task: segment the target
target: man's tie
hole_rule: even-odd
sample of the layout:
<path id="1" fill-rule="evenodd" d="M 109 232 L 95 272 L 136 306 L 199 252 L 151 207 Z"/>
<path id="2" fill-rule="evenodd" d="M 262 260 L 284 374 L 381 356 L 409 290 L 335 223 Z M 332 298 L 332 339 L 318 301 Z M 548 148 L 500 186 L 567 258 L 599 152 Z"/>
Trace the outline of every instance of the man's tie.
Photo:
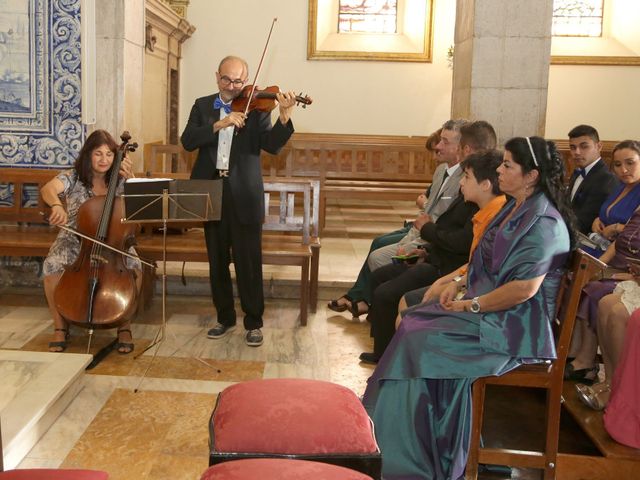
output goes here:
<path id="1" fill-rule="evenodd" d="M 442 182 L 438 191 L 438 195 L 440 195 L 442 194 L 445 183 L 449 175 L 448 170 L 445 170 L 443 177 Z M 435 202 L 434 203 L 435 205 Z"/>
<path id="2" fill-rule="evenodd" d="M 579 176 L 582 176 L 583 178 L 584 179 L 586 175 L 585 169 L 583 168 L 576 168 L 573 173 L 573 177 L 576 178 Z"/>
<path id="3" fill-rule="evenodd" d="M 214 101 L 214 109 L 224 109 L 224 110 L 228 115 L 231 111 L 231 103 L 227 104 L 223 102 L 220 98 L 221 97 L 216 97 Z"/>

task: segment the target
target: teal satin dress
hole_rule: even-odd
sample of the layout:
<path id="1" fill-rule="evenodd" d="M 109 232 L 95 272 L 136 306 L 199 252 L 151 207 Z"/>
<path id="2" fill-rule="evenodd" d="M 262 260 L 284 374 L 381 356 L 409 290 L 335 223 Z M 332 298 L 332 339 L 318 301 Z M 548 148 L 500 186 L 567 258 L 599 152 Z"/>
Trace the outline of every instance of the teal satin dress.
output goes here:
<path id="1" fill-rule="evenodd" d="M 456 479 L 463 476 L 467 458 L 471 421 L 471 387 L 474 380 L 482 376 L 501 375 L 524 363 L 533 363 L 556 357 L 551 324 L 558 286 L 568 258 L 570 243 L 567 227 L 559 212 L 541 192 L 527 199 L 502 228 L 498 226 L 515 205 L 513 199 L 506 204 L 489 226 L 471 260 L 468 273 L 467 298 L 483 295 L 513 280 L 524 280 L 547 275 L 536 295 L 525 302 L 503 311 L 479 313 L 446 311 L 438 304 L 417 305 L 403 312 L 403 321 L 369 381 L 363 402 L 374 422 L 376 435 L 383 455 L 383 478 L 388 479 Z"/>

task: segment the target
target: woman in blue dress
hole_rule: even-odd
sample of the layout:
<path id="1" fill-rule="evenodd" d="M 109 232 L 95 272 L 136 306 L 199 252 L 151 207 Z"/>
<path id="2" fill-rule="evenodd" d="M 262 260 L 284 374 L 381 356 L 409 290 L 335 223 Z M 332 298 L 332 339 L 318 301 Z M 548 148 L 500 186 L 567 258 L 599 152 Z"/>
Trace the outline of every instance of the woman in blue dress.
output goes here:
<path id="1" fill-rule="evenodd" d="M 622 231 L 634 212 L 640 205 L 640 169 L 638 165 L 637 156 L 640 152 L 640 143 L 633 140 L 626 140 L 617 144 L 613 149 L 611 167 L 620 184 L 605 201 L 601 207 L 598 216 L 592 224 L 592 231 L 603 236 L 610 241 L 614 241 Z M 590 254 L 599 257 L 603 254 L 605 250 L 581 247 Z"/>
<path id="2" fill-rule="evenodd" d="M 600 252 L 600 260 L 609 265 L 615 273 L 601 280 L 591 282 L 584 287 L 577 315 L 577 320 L 574 330 L 570 356 L 575 357 L 565 368 L 565 378 L 589 384 L 596 380 L 599 368 L 596 359 L 598 344 L 596 327 L 597 323 L 598 303 L 603 297 L 612 293 L 617 283 L 629 279 L 627 257 L 636 257 L 640 246 L 640 238 L 637 233 L 637 227 L 640 219 L 637 215 L 640 205 L 640 141 L 626 140 L 614 146 L 612 166 L 622 185 L 614 192 L 601 208 L 601 218 L 605 215 L 614 222 L 605 227 L 601 234 L 607 235 L 613 242 L 605 252 Z M 595 219 L 594 228 L 599 220 Z M 591 250 L 585 249 L 591 254 Z"/>
<path id="3" fill-rule="evenodd" d="M 516 137 L 506 143 L 503 164 L 498 168 L 501 191 L 512 197 L 488 227 L 470 262 L 466 280 L 467 292 L 459 301 L 455 298 L 460 282 L 453 281 L 441 294 L 439 303 L 421 304 L 404 311 L 399 328 L 368 383 L 363 402 L 375 425 L 376 434 L 383 456 L 383 475 L 384 479 L 459 479 L 464 473 L 468 451 L 471 422 L 471 388 L 474 380 L 483 376 L 503 374 L 522 364 L 542 361 L 556 356 L 551 326 L 557 289 L 567 262 L 574 236 L 567 224 L 573 221 L 563 185 L 563 163 L 553 143 L 538 137 L 524 138 Z"/>

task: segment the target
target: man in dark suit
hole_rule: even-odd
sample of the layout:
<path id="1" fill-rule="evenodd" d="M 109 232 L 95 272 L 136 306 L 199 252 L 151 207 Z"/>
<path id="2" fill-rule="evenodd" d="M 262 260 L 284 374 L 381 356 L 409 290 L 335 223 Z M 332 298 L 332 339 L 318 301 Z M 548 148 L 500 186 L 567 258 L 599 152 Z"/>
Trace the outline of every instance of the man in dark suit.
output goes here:
<path id="1" fill-rule="evenodd" d="M 579 231 L 587 236 L 592 230 L 592 223 L 597 216 L 603 203 L 617 185 L 618 181 L 601 158 L 600 154 L 602 145 L 597 131 L 594 127 L 587 125 L 579 125 L 572 129 L 568 134 L 570 146 L 570 152 L 575 168 L 569 184 L 569 190 L 573 210 L 577 218 Z"/>
<path id="2" fill-rule="evenodd" d="M 203 223 L 209 261 L 212 298 L 217 311 L 217 324 L 206 334 L 210 338 L 221 338 L 235 328 L 236 318 L 229 267 L 232 249 L 239 295 L 244 313 L 245 341 L 250 347 L 263 344 L 262 317 L 264 309 L 261 240 L 264 211 L 263 185 L 260 158 L 261 149 L 276 155 L 286 143 L 294 131 L 290 116 L 295 103 L 295 93 L 277 93 L 280 116 L 272 127 L 270 113 L 254 110 L 247 114 L 231 111 L 231 103 L 240 94 L 248 79 L 248 65 L 242 58 L 227 56 L 220 62 L 216 76 L 219 93 L 196 99 L 181 139 L 186 151 L 199 150 L 191 175 L 192 179 L 223 179 L 223 190 L 220 220 Z"/>

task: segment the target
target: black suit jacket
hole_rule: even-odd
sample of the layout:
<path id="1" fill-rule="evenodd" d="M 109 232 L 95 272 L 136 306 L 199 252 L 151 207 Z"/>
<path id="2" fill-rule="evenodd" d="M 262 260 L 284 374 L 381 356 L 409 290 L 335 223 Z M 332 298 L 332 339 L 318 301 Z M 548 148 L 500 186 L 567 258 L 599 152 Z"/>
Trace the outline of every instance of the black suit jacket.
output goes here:
<path id="1" fill-rule="evenodd" d="M 270 113 L 251 111 L 248 116 L 245 125 L 233 139 L 230 153 L 228 187 L 231 192 L 234 207 L 241 224 L 260 223 L 264 220 L 264 191 L 260 155 L 260 151 L 264 150 L 272 154 L 277 154 L 286 143 L 294 131 L 291 121 L 283 126 L 278 119 L 272 128 Z M 213 132 L 213 124 L 220 119 L 220 110 L 212 108 L 218 93 L 197 99 L 192 107 L 188 122 L 181 136 L 183 147 L 188 151 L 199 150 L 197 158 L 191 173 L 191 179 L 210 179 L 219 178 L 216 165 L 219 134 Z"/>
<path id="2" fill-rule="evenodd" d="M 600 208 L 607 198 L 618 184 L 618 180 L 601 158 L 589 172 L 583 180 L 579 187 L 572 201 L 572 207 L 577 219 L 578 229 L 582 233 L 587 234 L 591 233 L 593 220 L 598 216 Z M 568 189 L 570 196 L 576 177 L 572 177 Z"/>
<path id="3" fill-rule="evenodd" d="M 438 219 L 435 223 L 426 223 L 420 230 L 421 237 L 429 243 L 427 247 L 428 255 L 427 261 L 439 269 L 442 274 L 448 273 L 464 264 L 468 261 L 473 235 L 472 217 L 478 210 L 478 206 L 473 203 L 464 201 L 464 197 L 460 194 L 449 207 Z"/>

